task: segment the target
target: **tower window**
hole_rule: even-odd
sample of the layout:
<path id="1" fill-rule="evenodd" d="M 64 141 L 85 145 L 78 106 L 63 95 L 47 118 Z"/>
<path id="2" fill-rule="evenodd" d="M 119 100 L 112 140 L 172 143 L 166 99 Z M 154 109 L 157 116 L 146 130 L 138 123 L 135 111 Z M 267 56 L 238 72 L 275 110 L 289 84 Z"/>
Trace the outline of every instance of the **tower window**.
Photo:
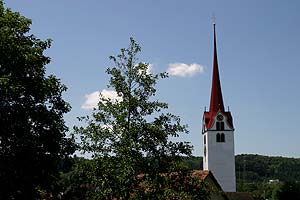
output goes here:
<path id="1" fill-rule="evenodd" d="M 223 142 L 225 142 L 225 134 L 223 133 L 221 133 L 220 137 L 220 141 Z"/>
<path id="2" fill-rule="evenodd" d="M 204 135 L 204 144 L 206 144 L 206 135 Z"/>
<path id="3" fill-rule="evenodd" d="M 219 142 L 217 143 L 221 142 L 225 142 L 225 134 L 223 133 L 219 134 L 221 133 L 217 133 L 216 138 L 216 142 Z"/>
<path id="4" fill-rule="evenodd" d="M 221 137 L 220 133 L 217 133 L 216 138 L 216 142 L 221 142 Z"/>
<path id="5" fill-rule="evenodd" d="M 216 130 L 224 130 L 224 122 L 216 122 Z"/>

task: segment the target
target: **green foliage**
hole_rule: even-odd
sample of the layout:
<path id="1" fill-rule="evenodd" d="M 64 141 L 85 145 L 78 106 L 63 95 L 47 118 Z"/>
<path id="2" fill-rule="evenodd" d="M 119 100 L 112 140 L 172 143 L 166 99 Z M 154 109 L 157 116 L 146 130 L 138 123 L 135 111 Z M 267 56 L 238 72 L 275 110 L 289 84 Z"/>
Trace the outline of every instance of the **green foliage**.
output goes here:
<path id="1" fill-rule="evenodd" d="M 236 165 L 236 169 L 237 191 L 242 192 L 250 192 L 256 199 L 296 199 L 296 197 L 300 196 L 297 192 L 300 190 L 299 184 L 300 178 L 300 158 L 291 158 L 279 157 L 267 156 L 248 154 L 243 154 L 235 156 Z M 202 157 L 191 157 L 183 159 L 190 169 L 198 169 L 201 162 L 202 164 Z M 281 182 L 277 183 L 269 183 L 269 180 L 273 180 L 277 179 Z M 287 185 L 290 185 L 291 190 L 288 194 Z M 294 195 L 294 197 L 292 198 L 288 195 Z M 296 194 L 299 196 L 295 196 Z M 279 197 L 282 195 L 283 197 Z"/>
<path id="2" fill-rule="evenodd" d="M 274 190 L 272 196 L 274 200 L 285 200 L 287 199 L 300 200 L 300 183 L 298 182 L 284 182 L 284 183 L 280 185 L 281 186 L 275 189 L 277 190 Z"/>
<path id="3" fill-rule="evenodd" d="M 183 160 L 184 162 L 190 169 L 195 170 L 202 170 L 203 168 L 203 161 L 202 157 L 192 156 L 188 157 L 184 157 Z"/>
<path id="4" fill-rule="evenodd" d="M 259 183 L 267 182 L 272 179 L 279 179 L 280 181 L 291 182 L 295 182 L 300 181 L 300 158 L 291 158 L 281 157 L 267 156 L 248 154 L 244 154 L 235 156 L 236 168 L 236 176 L 238 184 L 241 184 L 244 179 L 244 183 L 254 183 L 261 182 Z M 184 159 L 185 163 L 192 169 L 202 169 L 202 157 L 196 157 L 192 156 Z"/>
<path id="5" fill-rule="evenodd" d="M 245 154 L 236 156 L 236 172 L 238 180 L 246 179 L 245 182 L 262 182 L 267 181 L 271 179 L 278 179 L 281 181 L 300 181 L 300 159 L 294 158 L 277 157 L 257 155 Z"/>
<path id="6" fill-rule="evenodd" d="M 140 46 L 131 38 L 129 47 L 121 50 L 119 55 L 110 57 L 115 66 L 106 70 L 111 77 L 108 86 L 116 91 L 119 97 L 116 101 L 100 96 L 100 100 L 91 117 L 87 117 L 79 118 L 87 123 L 87 127 L 75 127 L 75 134 L 81 138 L 81 149 L 85 152 L 92 154 L 94 164 L 90 170 L 92 175 L 90 179 L 90 184 L 94 185 L 96 189 L 92 189 L 89 197 L 92 199 L 114 199 L 112 198 L 133 199 L 137 195 L 153 199 L 161 199 L 160 196 L 166 192 L 166 188 L 170 189 L 175 192 L 172 187 L 165 187 L 166 181 L 166 176 L 161 175 L 172 172 L 179 172 L 183 170 L 182 163 L 182 155 L 190 156 L 192 147 L 187 142 L 171 142 L 170 138 L 179 136 L 179 133 L 187 133 L 186 126 L 180 124 L 180 118 L 170 113 L 165 113 L 162 111 L 168 107 L 166 103 L 160 102 L 154 99 L 156 91 L 155 86 L 159 79 L 168 77 L 166 73 L 152 74 L 147 72 L 149 64 L 141 62 L 138 62 L 137 55 L 141 50 Z M 199 192 L 204 192 L 199 186 Z M 146 184 L 149 188 L 142 186 Z M 143 179 L 138 177 L 143 175 Z"/>
<path id="7" fill-rule="evenodd" d="M 61 199 L 70 200 L 70 199 L 74 200 L 78 200 L 87 199 L 88 197 L 89 191 L 93 190 L 95 189 L 94 185 L 90 184 L 92 182 L 91 179 L 93 176 L 93 169 L 95 168 L 95 164 L 94 160 L 90 160 L 82 158 L 75 157 L 74 159 L 73 157 L 74 162 L 71 169 L 63 173 L 64 172 L 61 173 L 59 183 L 61 195 L 60 197 Z"/>
<path id="8" fill-rule="evenodd" d="M 238 191 L 250 192 L 258 199 L 279 199 L 275 195 L 279 195 L 283 185 L 285 185 L 285 182 L 295 182 L 300 181 L 300 172 L 299 174 L 300 166 L 300 159 L 292 158 L 277 157 L 257 155 L 250 155 L 245 154 L 236 156 L 236 166 L 237 186 Z M 281 182 L 277 183 L 270 183 L 268 182 L 273 179 L 277 179 Z M 296 199 L 294 198 L 288 198 L 287 193 L 283 195 L 287 197 L 280 199 Z"/>
<path id="9" fill-rule="evenodd" d="M 207 200 L 212 192 L 217 192 L 211 186 L 204 182 L 196 176 L 184 165 L 181 162 L 177 168 L 177 172 L 161 173 L 157 175 L 155 181 L 147 174 L 140 174 L 136 177 L 139 182 L 139 184 L 134 187 L 128 199 L 175 199 L 179 200 L 198 199 Z M 98 185 L 95 184 L 96 180 L 102 177 L 106 177 L 107 184 L 111 184 L 115 185 L 114 183 L 118 178 L 115 173 L 117 173 L 109 169 L 104 169 L 100 167 L 104 164 L 94 159 L 89 160 L 82 158 L 75 158 L 75 163 L 72 169 L 68 172 L 61 174 L 61 179 L 60 184 L 61 188 L 61 199 L 103 199 L 103 193 L 106 191 L 101 191 Z M 113 189 L 118 191 L 124 187 L 119 186 Z M 106 184 L 103 180 L 102 184 Z"/>
<path id="10" fill-rule="evenodd" d="M 47 193 L 54 190 L 56 180 L 58 176 L 58 166 L 62 159 L 67 158 L 70 153 L 74 152 L 74 147 L 71 139 L 65 139 L 65 132 L 68 130 L 64 123 L 63 114 L 69 111 L 70 107 L 62 98 L 62 94 L 66 89 L 54 75 L 45 77 L 45 66 L 50 62 L 50 58 L 43 54 L 46 49 L 50 47 L 51 40 L 42 41 L 29 33 L 31 20 L 24 17 L 17 13 L 3 7 L 2 1 L 0 1 L 0 114 L 0 199 L 34 199 L 39 191 L 42 193 Z"/>

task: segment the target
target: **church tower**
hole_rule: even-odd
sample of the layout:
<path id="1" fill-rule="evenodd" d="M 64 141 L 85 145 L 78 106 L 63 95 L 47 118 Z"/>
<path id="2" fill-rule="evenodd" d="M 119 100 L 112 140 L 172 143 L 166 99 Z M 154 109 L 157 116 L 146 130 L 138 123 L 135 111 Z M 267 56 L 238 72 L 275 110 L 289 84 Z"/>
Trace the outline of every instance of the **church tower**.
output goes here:
<path id="1" fill-rule="evenodd" d="M 230 110 L 225 111 L 224 106 L 221 88 L 219 73 L 217 55 L 215 23 L 214 25 L 214 50 L 213 65 L 212 84 L 210 102 L 210 107 L 208 112 L 205 110 L 203 117 L 203 126 L 202 130 L 204 151 L 203 162 L 203 169 L 211 171 L 225 192 L 236 192 L 235 162 L 234 143 L 234 132 L 233 121 Z"/>

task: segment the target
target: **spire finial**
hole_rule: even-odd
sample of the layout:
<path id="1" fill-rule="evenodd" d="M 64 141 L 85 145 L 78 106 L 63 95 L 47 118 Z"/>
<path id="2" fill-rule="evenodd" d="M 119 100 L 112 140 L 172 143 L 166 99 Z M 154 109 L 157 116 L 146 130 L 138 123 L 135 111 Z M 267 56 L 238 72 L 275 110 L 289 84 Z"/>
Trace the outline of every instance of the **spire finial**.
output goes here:
<path id="1" fill-rule="evenodd" d="M 213 25 L 214 27 L 216 24 L 216 17 L 214 13 L 211 18 Z"/>

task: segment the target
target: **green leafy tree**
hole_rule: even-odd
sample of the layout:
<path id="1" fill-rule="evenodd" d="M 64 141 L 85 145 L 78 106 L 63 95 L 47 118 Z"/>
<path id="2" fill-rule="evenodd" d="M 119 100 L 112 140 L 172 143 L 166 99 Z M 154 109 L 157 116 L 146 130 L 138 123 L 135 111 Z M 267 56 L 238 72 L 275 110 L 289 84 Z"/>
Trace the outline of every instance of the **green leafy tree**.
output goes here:
<path id="1" fill-rule="evenodd" d="M 79 158 L 75 156 L 73 159 L 73 164 L 72 169 L 69 170 L 62 173 L 59 182 L 60 190 L 61 192 L 60 199 L 67 200 L 81 200 L 86 199 L 88 198 L 89 190 L 94 189 L 95 189 L 94 185 L 90 184 L 91 183 L 90 179 L 91 177 L 90 173 L 93 173 L 93 168 L 95 168 L 95 164 L 94 160 L 91 160 L 83 158 Z"/>
<path id="2" fill-rule="evenodd" d="M 62 98 L 62 94 L 66 89 L 54 75 L 45 76 L 45 66 L 50 62 L 50 58 L 44 55 L 44 51 L 50 47 L 50 40 L 43 41 L 29 33 L 30 29 L 31 20 L 24 17 L 18 13 L 5 8 L 0 0 L 0 114 L 0 199 L 33 199 L 38 198 L 39 193 L 45 193 L 50 195 L 50 191 L 54 191 L 55 182 L 59 174 L 58 167 L 62 160 L 70 154 L 74 152 L 74 147 L 71 139 L 65 138 L 66 127 L 63 118 L 63 114 L 69 111 L 70 107 Z"/>
<path id="3" fill-rule="evenodd" d="M 172 194 L 180 194 L 169 182 L 167 174 L 171 172 L 185 171 L 186 169 L 182 164 L 182 155 L 190 156 L 192 148 L 188 142 L 171 142 L 170 137 L 178 137 L 180 133 L 187 133 L 186 126 L 180 124 L 180 118 L 170 113 L 164 113 L 163 110 L 168 108 L 167 104 L 153 99 L 156 92 L 155 85 L 159 79 L 168 77 L 166 73 L 152 74 L 148 72 L 149 64 L 138 61 L 137 55 L 141 50 L 140 46 L 131 38 L 129 47 L 121 50 L 119 55 L 109 57 L 115 63 L 114 67 L 107 69 L 107 73 L 111 76 L 108 86 L 116 91 L 119 97 L 116 101 L 100 95 L 100 100 L 91 117 L 87 116 L 80 119 L 86 121 L 87 127 L 75 127 L 75 133 L 81 137 L 81 147 L 83 151 L 91 153 L 95 163 L 93 170 L 93 175 L 90 179 L 95 188 L 91 188 L 91 196 L 96 199 L 167 199 Z M 190 192 L 183 189 L 180 191 L 187 194 Z M 199 187 L 199 192 L 204 191 Z"/>

